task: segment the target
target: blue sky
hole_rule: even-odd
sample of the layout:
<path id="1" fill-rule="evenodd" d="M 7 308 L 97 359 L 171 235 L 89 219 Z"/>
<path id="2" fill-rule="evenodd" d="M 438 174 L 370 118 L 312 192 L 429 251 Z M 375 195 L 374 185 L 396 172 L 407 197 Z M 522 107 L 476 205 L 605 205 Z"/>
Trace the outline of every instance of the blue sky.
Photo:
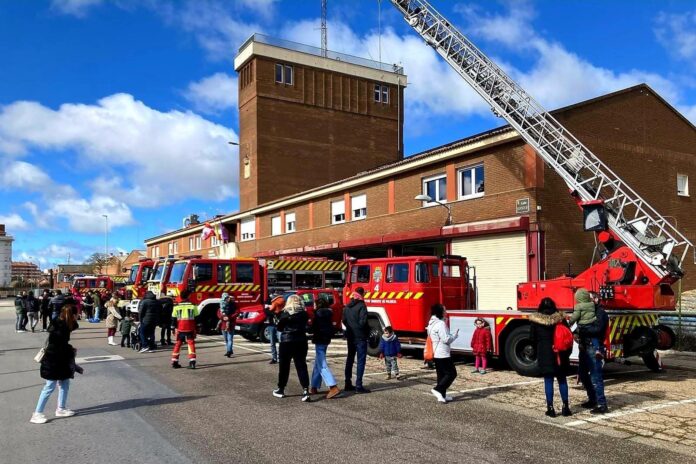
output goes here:
<path id="1" fill-rule="evenodd" d="M 33 260 L 44 267 L 70 259 L 75 263 L 104 248 L 105 213 L 109 216 L 109 251 L 143 248 L 143 239 L 180 227 L 182 217 L 195 212 L 204 217 L 237 210 L 237 149 L 226 142 L 238 139 L 236 74 L 232 64 L 238 46 L 254 32 L 319 46 L 320 0 L 161 1 L 157 0 L 39 0 L 0 3 L 0 219 L 15 238 L 13 260 Z M 696 4 L 682 1 L 456 1 L 434 0 L 433 4 L 549 110 L 641 83 L 645 81 L 694 123 L 696 118 Z M 381 1 L 381 57 L 384 62 L 402 64 L 409 78 L 405 111 L 405 150 L 411 154 L 501 125 L 478 96 L 408 27 L 388 0 Z M 328 1 L 329 49 L 373 59 L 379 58 L 378 0 Z"/>

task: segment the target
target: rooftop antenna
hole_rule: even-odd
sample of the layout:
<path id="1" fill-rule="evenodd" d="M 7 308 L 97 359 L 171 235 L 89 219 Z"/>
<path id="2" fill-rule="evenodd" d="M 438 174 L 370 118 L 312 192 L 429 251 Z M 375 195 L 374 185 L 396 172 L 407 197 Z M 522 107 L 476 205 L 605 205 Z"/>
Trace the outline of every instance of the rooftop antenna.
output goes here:
<path id="1" fill-rule="evenodd" d="M 381 70 L 381 65 L 382 61 L 381 56 L 381 0 L 378 0 L 378 48 L 380 68 Z"/>
<path id="2" fill-rule="evenodd" d="M 326 22 L 327 16 L 327 0 L 322 0 L 321 3 L 321 49 L 322 57 L 327 57 L 327 26 Z"/>

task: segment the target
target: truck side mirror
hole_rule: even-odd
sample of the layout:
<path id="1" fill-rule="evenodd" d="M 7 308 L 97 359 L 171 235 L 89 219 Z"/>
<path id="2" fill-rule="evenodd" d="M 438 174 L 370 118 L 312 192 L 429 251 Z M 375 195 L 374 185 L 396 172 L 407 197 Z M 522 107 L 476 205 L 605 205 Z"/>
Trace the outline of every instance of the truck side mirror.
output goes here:
<path id="1" fill-rule="evenodd" d="M 188 281 L 187 288 L 189 292 L 194 292 L 195 290 L 195 280 L 193 279 L 189 279 Z"/>

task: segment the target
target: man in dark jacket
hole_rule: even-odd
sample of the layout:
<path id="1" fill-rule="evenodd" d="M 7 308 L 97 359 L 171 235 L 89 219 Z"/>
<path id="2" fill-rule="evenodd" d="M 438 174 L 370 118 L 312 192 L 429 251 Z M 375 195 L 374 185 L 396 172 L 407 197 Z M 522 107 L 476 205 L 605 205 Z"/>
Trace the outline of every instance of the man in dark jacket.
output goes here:
<path id="1" fill-rule="evenodd" d="M 603 341 L 606 335 L 609 321 L 606 311 L 598 305 L 595 300 L 597 319 L 597 324 L 590 324 L 588 328 L 583 328 L 579 326 L 577 331 L 579 340 L 578 368 L 579 378 L 588 395 L 588 400 L 580 405 L 584 408 L 591 409 L 591 414 L 604 414 L 608 412 L 607 400 L 604 392 L 603 369 L 603 359 L 606 355 L 604 343 L 600 342 L 599 351 L 594 347 L 592 342 L 593 338 Z"/>
<path id="2" fill-rule="evenodd" d="M 51 312 L 51 320 L 55 319 L 59 316 L 62 309 L 65 304 L 65 297 L 60 290 L 56 290 L 56 294 L 51 300 L 49 304 Z"/>
<path id="3" fill-rule="evenodd" d="M 48 322 L 50 318 L 51 314 L 50 305 L 51 298 L 49 290 L 44 290 L 44 291 L 41 297 L 40 304 L 40 312 L 42 323 L 42 332 L 46 331 L 48 327 Z"/>
<path id="4" fill-rule="evenodd" d="M 23 327 L 24 321 L 25 316 L 26 318 L 26 312 L 24 306 L 24 301 L 23 297 L 25 292 L 21 292 L 20 294 L 16 295 L 14 303 L 15 308 L 16 312 L 16 333 L 27 332 Z"/>
<path id="5" fill-rule="evenodd" d="M 171 320 L 172 316 L 173 308 L 174 307 L 172 298 L 168 297 L 164 297 L 160 299 L 162 310 L 159 321 L 160 331 L 160 343 L 162 346 L 167 345 L 172 345 L 171 338 Z"/>
<path id="6" fill-rule="evenodd" d="M 363 376 L 366 364 L 367 348 L 367 341 L 369 333 L 369 328 L 367 320 L 367 309 L 363 299 L 364 291 L 363 287 L 357 287 L 355 291 L 351 296 L 351 300 L 344 308 L 342 321 L 346 328 L 346 335 L 348 350 L 347 358 L 345 368 L 345 391 L 356 391 L 356 393 L 369 393 L 368 389 L 364 388 L 363 383 Z M 357 353 L 357 360 L 356 381 L 354 386 L 352 382 L 352 372 L 356 355 Z"/>
<path id="7" fill-rule="evenodd" d="M 160 318 L 162 311 L 162 305 L 156 298 L 152 291 L 148 291 L 140 302 L 138 308 L 139 316 L 141 324 L 140 329 L 141 347 L 142 345 L 141 353 L 152 351 L 156 349 L 155 340 L 155 330 Z"/>

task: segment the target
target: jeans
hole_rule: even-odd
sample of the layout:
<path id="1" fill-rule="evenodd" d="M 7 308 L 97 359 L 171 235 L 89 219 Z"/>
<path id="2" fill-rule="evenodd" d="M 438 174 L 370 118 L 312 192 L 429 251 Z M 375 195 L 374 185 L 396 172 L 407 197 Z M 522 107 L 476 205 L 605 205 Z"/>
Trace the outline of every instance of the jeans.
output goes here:
<path id="1" fill-rule="evenodd" d="M 222 333 L 226 346 L 226 351 L 229 353 L 233 353 L 233 338 L 235 333 L 233 327 L 230 331 L 227 331 L 223 330 Z"/>
<path id="2" fill-rule="evenodd" d="M 43 330 L 47 330 L 51 317 L 51 313 L 49 312 L 41 312 L 42 328 Z"/>
<path id="3" fill-rule="evenodd" d="M 385 364 L 386 374 L 392 374 L 395 376 L 399 376 L 399 369 L 398 365 L 397 356 L 384 356 Z"/>
<path id="4" fill-rule="evenodd" d="M 22 330 L 22 326 L 23 316 L 21 312 L 16 312 L 16 323 L 15 327 L 17 331 Z"/>
<path id="5" fill-rule="evenodd" d="M 279 363 L 278 388 L 283 390 L 287 384 L 289 376 L 290 366 L 291 359 L 294 362 L 300 384 L 303 389 L 309 388 L 309 378 L 306 360 L 308 348 L 307 340 L 298 340 L 300 341 L 282 342 L 279 345 Z"/>
<path id="6" fill-rule="evenodd" d="M 554 386 L 554 376 L 545 376 L 544 381 L 546 401 L 548 406 L 553 406 Z M 560 375 L 556 377 L 558 381 L 560 395 L 563 403 L 566 404 L 568 403 L 568 387 L 567 380 L 565 375 Z"/>
<path id="7" fill-rule="evenodd" d="M 277 361 L 278 359 L 277 347 L 278 339 L 277 329 L 276 326 L 270 325 L 268 327 L 269 339 L 271 351 L 272 360 Z"/>
<path id="8" fill-rule="evenodd" d="M 604 392 L 603 369 L 603 364 L 602 359 L 598 359 L 594 356 L 596 351 L 592 343 L 581 343 L 579 355 L 579 377 L 587 393 L 590 402 L 606 406 L 606 398 Z M 604 347 L 600 347 L 600 353 L 604 351 Z"/>
<path id="9" fill-rule="evenodd" d="M 363 387 L 363 376 L 366 364 L 367 348 L 367 340 L 359 340 L 355 341 L 349 339 L 347 344 L 348 352 L 345 369 L 345 381 L 346 385 L 351 385 L 352 374 L 354 361 L 357 353 L 357 361 L 356 378 L 355 387 Z"/>
<path id="10" fill-rule="evenodd" d="M 60 380 L 61 381 L 51 380 L 46 380 L 46 383 L 41 392 L 39 398 L 35 411 L 38 413 L 43 413 L 47 402 L 57 385 L 60 387 L 59 390 L 58 402 L 57 404 L 58 408 L 66 408 L 66 403 L 70 385 L 70 379 Z"/>
<path id="11" fill-rule="evenodd" d="M 153 324 L 141 324 L 140 329 L 141 348 L 147 348 L 154 349 L 156 348 L 155 343 L 154 337 L 155 325 Z"/>
<path id="12" fill-rule="evenodd" d="M 448 358 L 435 358 L 435 363 L 437 378 L 437 383 L 434 389 L 440 393 L 444 398 L 448 389 L 457 377 L 457 371 L 452 360 L 449 356 Z"/>
<path id="13" fill-rule="evenodd" d="M 315 357 L 313 369 L 311 377 L 311 386 L 318 389 L 320 388 L 322 380 L 323 378 L 324 383 L 329 387 L 335 386 L 337 383 L 333 374 L 326 360 L 326 354 L 328 345 L 315 345 Z"/>

